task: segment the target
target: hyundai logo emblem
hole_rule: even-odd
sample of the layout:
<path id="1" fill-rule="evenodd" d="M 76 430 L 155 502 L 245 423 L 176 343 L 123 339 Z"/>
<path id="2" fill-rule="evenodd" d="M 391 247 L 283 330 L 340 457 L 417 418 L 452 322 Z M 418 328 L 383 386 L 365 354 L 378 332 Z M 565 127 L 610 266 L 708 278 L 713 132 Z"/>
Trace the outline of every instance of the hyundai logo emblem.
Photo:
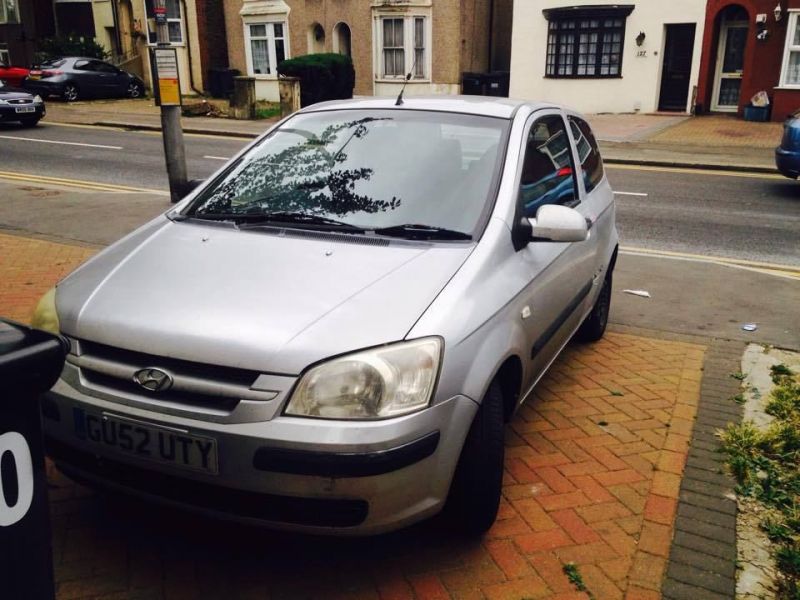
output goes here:
<path id="1" fill-rule="evenodd" d="M 157 368 L 146 368 L 136 372 L 133 376 L 133 381 L 140 386 L 151 392 L 159 392 L 167 390 L 173 385 L 173 379 L 171 375 Z"/>

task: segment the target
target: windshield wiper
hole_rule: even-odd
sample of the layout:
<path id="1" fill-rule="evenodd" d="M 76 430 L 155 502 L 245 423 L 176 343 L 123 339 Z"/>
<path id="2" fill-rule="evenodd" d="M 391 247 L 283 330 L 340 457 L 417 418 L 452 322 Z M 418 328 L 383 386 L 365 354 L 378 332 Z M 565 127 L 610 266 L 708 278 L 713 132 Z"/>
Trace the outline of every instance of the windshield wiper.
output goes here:
<path id="1" fill-rule="evenodd" d="M 216 221 L 230 221 L 236 223 L 241 229 L 254 228 L 273 225 L 281 225 L 288 224 L 322 226 L 352 233 L 363 233 L 364 229 L 344 222 L 315 215 L 296 212 L 282 211 L 280 212 L 238 213 L 215 213 L 200 215 L 192 215 L 188 218 Z"/>
<path id="2" fill-rule="evenodd" d="M 471 240 L 472 236 L 464 232 L 433 226 L 418 224 L 404 224 L 387 227 L 379 228 L 373 231 L 374 234 L 395 237 L 402 237 L 410 239 L 416 239 L 463 240 Z"/>

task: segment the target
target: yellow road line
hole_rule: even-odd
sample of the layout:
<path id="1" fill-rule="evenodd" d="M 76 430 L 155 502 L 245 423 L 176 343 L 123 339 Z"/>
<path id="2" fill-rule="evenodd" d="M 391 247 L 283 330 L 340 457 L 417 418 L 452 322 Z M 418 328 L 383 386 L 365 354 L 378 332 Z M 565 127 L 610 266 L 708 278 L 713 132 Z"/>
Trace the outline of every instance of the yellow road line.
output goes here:
<path id="1" fill-rule="evenodd" d="M 44 124 L 60 127 L 66 127 L 101 130 L 119 132 L 134 133 L 161 137 L 163 132 L 144 129 L 129 128 L 122 124 L 118 126 L 83 124 L 68 123 L 53 121 L 43 121 Z M 254 141 L 255 137 L 249 138 L 225 135 L 190 133 L 184 133 L 184 137 L 212 139 L 221 139 L 240 142 L 247 144 Z M 256 132 L 255 135 L 260 135 L 269 127 L 265 127 L 262 131 Z"/>
<path id="2" fill-rule="evenodd" d="M 663 258 L 721 265 L 796 280 L 800 280 L 800 268 L 788 265 L 711 256 L 668 251 L 651 250 L 642 248 L 621 246 L 620 250 L 622 254 L 658 258 Z"/>
<path id="3" fill-rule="evenodd" d="M 687 168 L 681 167 L 657 166 L 640 165 L 618 164 L 614 163 L 610 164 L 606 164 L 607 169 L 631 170 L 673 173 L 723 176 L 731 177 L 750 178 L 777 180 L 785 180 L 786 178 L 779 174 L 744 172 L 730 171 L 718 169 Z"/>
<path id="4" fill-rule="evenodd" d="M 124 193 L 146 193 L 165 196 L 170 195 L 166 191 L 154 189 L 126 186 L 81 180 L 22 173 L 0 171 L 0 179 L 16 182 L 35 183 L 41 184 L 72 187 L 97 191 Z"/>

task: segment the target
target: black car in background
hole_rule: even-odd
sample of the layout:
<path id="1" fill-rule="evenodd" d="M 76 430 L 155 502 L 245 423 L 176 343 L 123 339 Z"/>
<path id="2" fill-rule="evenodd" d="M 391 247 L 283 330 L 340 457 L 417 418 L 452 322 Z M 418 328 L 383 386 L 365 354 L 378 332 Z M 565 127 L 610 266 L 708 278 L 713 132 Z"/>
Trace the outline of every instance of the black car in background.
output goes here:
<path id="1" fill-rule="evenodd" d="M 8 86 L 0 79 L 0 123 L 11 122 L 18 122 L 27 127 L 33 127 L 46 115 L 45 103 L 39 95 L 34 95 L 22 90 Z"/>
<path id="2" fill-rule="evenodd" d="M 121 97 L 138 98 L 144 95 L 145 89 L 143 81 L 135 75 L 122 70 L 106 62 L 94 58 L 64 57 L 43 63 L 32 69 L 22 85 L 25 89 L 45 96 L 54 95 L 59 96 L 69 103 L 84 98 L 110 98 Z"/>

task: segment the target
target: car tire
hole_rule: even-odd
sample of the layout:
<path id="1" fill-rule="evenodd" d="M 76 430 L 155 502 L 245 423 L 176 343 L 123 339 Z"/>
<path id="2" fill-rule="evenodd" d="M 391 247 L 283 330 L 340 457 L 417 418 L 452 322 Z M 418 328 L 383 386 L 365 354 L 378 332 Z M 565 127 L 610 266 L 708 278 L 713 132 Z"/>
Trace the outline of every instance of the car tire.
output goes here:
<path id="1" fill-rule="evenodd" d="M 131 82 L 127 87 L 126 96 L 132 99 L 136 99 L 144 97 L 144 87 L 139 83 L 135 82 Z"/>
<path id="2" fill-rule="evenodd" d="M 609 272 L 605 279 L 602 287 L 594 306 L 589 314 L 581 325 L 576 334 L 576 339 L 583 342 L 592 342 L 600 340 L 606 331 L 611 302 L 612 282 L 612 274 Z"/>
<path id="3" fill-rule="evenodd" d="M 62 94 L 62 98 L 67 102 L 75 102 L 80 98 L 80 94 L 77 86 L 73 84 L 69 83 L 64 86 Z"/>
<path id="4" fill-rule="evenodd" d="M 498 380 L 494 380 L 491 384 L 474 418 L 463 447 L 456 470 L 445 509 L 445 515 L 449 526 L 459 532 L 472 536 L 479 536 L 486 532 L 495 522 L 501 497 L 504 465 L 504 407 L 502 389 Z"/>
<path id="5" fill-rule="evenodd" d="M 40 120 L 40 119 L 41 118 L 37 117 L 35 118 L 31 118 L 21 119 L 20 122 L 24 128 L 31 128 L 36 126 Z"/>

